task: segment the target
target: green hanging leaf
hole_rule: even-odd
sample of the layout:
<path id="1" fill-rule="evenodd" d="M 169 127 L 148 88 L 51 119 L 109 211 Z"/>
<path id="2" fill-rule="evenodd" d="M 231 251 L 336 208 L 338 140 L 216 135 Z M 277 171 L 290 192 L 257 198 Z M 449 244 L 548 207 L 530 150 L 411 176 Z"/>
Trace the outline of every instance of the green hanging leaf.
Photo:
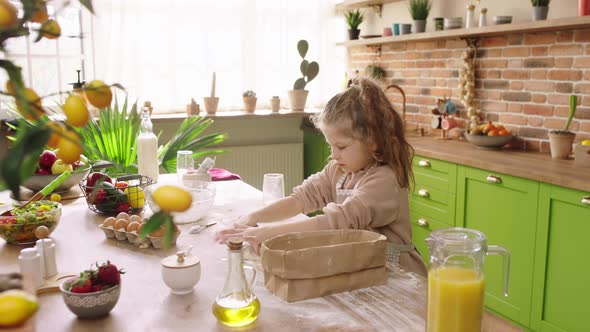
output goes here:
<path id="1" fill-rule="evenodd" d="M 94 14 L 94 8 L 93 10 L 92 0 L 79 0 L 80 4 L 84 6 L 86 8 L 93 14 Z"/>

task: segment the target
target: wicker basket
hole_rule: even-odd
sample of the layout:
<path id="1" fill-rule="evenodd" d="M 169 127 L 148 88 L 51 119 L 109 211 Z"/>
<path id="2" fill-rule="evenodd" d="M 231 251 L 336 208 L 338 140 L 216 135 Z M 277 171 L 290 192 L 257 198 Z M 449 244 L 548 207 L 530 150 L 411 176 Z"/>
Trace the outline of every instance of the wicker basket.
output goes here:
<path id="1" fill-rule="evenodd" d="M 92 187 L 86 185 L 87 178 L 83 179 L 79 185 L 84 195 L 89 208 L 94 212 L 106 215 L 115 215 L 121 212 L 136 214 L 144 210 L 145 203 L 145 196 L 144 189 L 154 182 L 150 177 L 136 174 L 137 175 L 125 175 L 116 178 L 112 184 L 112 187 L 101 182 L 101 185 L 95 185 Z"/>

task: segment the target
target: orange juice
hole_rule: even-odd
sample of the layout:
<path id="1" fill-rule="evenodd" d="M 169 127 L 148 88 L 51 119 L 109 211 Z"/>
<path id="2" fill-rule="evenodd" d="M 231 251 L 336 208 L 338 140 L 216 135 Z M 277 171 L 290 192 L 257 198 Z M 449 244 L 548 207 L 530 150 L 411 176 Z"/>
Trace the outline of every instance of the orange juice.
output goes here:
<path id="1" fill-rule="evenodd" d="M 475 270 L 455 267 L 442 267 L 430 270 L 428 277 L 428 307 L 427 332 L 477 332 L 481 330 L 483 310 L 484 288 L 484 277 Z"/>

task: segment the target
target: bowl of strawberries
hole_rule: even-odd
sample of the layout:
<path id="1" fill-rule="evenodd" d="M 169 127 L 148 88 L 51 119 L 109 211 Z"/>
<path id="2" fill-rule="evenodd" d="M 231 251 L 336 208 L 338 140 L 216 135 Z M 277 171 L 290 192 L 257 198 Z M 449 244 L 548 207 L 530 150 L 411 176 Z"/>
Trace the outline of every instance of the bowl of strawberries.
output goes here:
<path id="1" fill-rule="evenodd" d="M 91 268 L 82 272 L 78 276 L 65 280 L 60 286 L 60 290 L 65 303 L 69 310 L 80 318 L 86 318 L 91 319 L 101 317 L 107 315 L 114 308 L 118 301 L 120 295 L 121 285 L 121 275 L 125 272 L 120 270 L 113 264 L 109 261 L 100 265 L 96 264 L 96 268 Z"/>

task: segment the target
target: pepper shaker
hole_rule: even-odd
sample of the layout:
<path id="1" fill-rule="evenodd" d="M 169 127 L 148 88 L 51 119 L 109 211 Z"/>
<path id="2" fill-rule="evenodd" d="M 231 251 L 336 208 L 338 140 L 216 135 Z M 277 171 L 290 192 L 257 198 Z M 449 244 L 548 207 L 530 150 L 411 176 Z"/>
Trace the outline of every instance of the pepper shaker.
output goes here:
<path id="1" fill-rule="evenodd" d="M 27 274 L 32 275 L 34 281 L 37 288 L 43 285 L 44 281 L 42 273 L 40 256 L 35 248 L 26 248 L 21 250 L 20 254 L 18 257 L 19 265 L 21 274 Z"/>

